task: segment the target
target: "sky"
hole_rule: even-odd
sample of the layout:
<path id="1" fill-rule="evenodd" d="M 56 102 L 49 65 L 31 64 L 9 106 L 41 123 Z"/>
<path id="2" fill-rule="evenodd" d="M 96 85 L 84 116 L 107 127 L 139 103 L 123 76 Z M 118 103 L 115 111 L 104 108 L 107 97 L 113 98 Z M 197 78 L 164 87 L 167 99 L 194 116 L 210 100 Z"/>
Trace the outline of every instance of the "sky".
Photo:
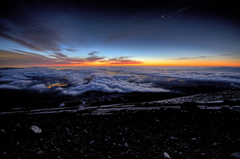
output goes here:
<path id="1" fill-rule="evenodd" d="M 0 4 L 0 67 L 48 66 L 240 66 L 240 25 L 239 10 L 237 3 L 233 1 L 212 1 L 200 0 L 166 1 L 161 0 L 157 2 L 150 0 L 143 1 L 129 0 L 104 0 L 100 1 L 96 0 L 68 1 L 61 0 L 43 1 L 35 0 L 29 1 L 21 0 L 17 1 L 9 0 L 2 0 Z"/>

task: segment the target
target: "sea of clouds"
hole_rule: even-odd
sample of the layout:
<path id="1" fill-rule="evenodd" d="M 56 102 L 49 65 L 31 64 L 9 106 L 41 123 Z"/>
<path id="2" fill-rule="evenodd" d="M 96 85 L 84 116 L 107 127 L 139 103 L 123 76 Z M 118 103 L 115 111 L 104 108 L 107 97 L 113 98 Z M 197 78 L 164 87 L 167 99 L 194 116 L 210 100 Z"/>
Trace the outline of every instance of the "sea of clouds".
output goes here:
<path id="1" fill-rule="evenodd" d="M 120 93 L 143 92 L 169 92 L 170 90 L 161 88 L 153 83 L 155 82 L 145 79 L 156 79 L 164 77 L 172 77 L 186 80 L 186 79 L 202 81 L 220 81 L 229 82 L 229 87 L 240 87 L 240 68 L 225 68 L 181 67 L 81 67 L 75 68 L 71 67 L 65 68 L 58 67 L 52 68 L 41 68 L 35 67 L 37 68 L 11 69 L 0 69 L 0 89 L 27 89 L 40 92 L 45 91 L 58 91 L 60 94 L 77 95 L 87 92 L 94 91 L 112 93 Z M 64 87 L 56 87 L 48 88 L 49 83 L 53 83 L 62 82 L 62 79 L 68 79 L 68 86 Z"/>

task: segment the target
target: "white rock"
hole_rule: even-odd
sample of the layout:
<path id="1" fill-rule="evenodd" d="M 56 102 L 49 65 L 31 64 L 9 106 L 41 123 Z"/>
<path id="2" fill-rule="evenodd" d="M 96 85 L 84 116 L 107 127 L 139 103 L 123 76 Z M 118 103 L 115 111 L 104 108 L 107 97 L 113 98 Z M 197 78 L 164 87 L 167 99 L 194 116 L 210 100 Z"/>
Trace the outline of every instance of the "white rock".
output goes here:
<path id="1" fill-rule="evenodd" d="M 171 158 L 167 152 L 164 152 L 163 154 L 164 158 L 168 159 L 172 159 Z"/>
<path id="2" fill-rule="evenodd" d="M 65 106 L 65 103 L 61 103 L 60 106 L 61 107 Z"/>
<path id="3" fill-rule="evenodd" d="M 39 126 L 33 125 L 32 124 L 31 129 L 34 133 L 41 133 L 42 132 L 41 128 L 37 127 Z"/>

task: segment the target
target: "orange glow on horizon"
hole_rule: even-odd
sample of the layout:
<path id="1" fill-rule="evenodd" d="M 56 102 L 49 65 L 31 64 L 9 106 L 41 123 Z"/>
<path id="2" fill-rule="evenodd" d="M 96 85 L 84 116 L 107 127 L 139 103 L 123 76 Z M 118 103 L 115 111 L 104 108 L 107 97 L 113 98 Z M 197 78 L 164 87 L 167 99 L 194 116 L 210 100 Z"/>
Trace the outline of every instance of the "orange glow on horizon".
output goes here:
<path id="1" fill-rule="evenodd" d="M 166 61 L 162 62 L 148 62 L 140 64 L 121 64 L 123 65 L 117 64 L 85 64 L 70 64 L 52 65 L 37 65 L 40 66 L 59 66 L 67 66 L 71 67 L 86 66 L 225 66 L 234 67 L 238 67 L 240 66 L 240 62 L 232 62 L 214 61 L 193 61 L 185 62 L 187 61 L 170 62 L 171 61 L 167 62 Z"/>
<path id="2" fill-rule="evenodd" d="M 203 61 L 197 60 L 177 60 L 179 61 L 173 60 L 154 60 L 150 62 L 144 62 L 140 64 L 118 64 L 100 63 L 92 63 L 74 64 L 44 64 L 28 65 L 24 65 L 18 66 L 20 65 L 10 66 L 0 66 L 3 67 L 52 67 L 56 66 L 69 67 L 88 66 L 204 66 L 215 67 L 220 66 L 227 67 L 240 67 L 240 63 L 239 59 L 233 59 L 231 60 L 225 60 L 227 61 L 219 60 L 207 60 Z"/>

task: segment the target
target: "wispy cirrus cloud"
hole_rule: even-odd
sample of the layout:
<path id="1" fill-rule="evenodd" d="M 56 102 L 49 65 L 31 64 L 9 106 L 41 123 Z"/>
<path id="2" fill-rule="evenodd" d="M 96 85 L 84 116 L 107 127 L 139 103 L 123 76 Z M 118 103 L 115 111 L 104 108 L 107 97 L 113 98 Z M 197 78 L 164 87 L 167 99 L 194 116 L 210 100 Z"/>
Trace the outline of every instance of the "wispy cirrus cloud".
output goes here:
<path id="1" fill-rule="evenodd" d="M 7 39 L 35 51 L 43 51 L 41 52 L 50 51 L 61 51 L 60 46 L 59 46 L 62 41 L 63 43 L 63 40 L 60 35 L 61 33 L 42 24 L 29 14 L 23 14 L 21 18 L 15 16 L 15 14 L 12 18 L 4 19 L 0 19 L 0 37 Z"/>
<path id="2" fill-rule="evenodd" d="M 65 50 L 69 51 L 74 52 L 77 50 L 75 49 L 71 49 L 69 48 Z"/>
<path id="3" fill-rule="evenodd" d="M 132 64 L 141 64 L 144 62 L 135 60 L 128 59 L 128 57 L 124 56 L 121 57 L 115 58 L 111 58 L 107 60 L 101 61 L 104 62 L 105 62 L 109 64 L 121 65 Z"/>
<path id="4" fill-rule="evenodd" d="M 105 58 L 106 57 L 93 56 L 85 58 L 86 62 L 94 62 L 99 61 Z"/>
<path id="5" fill-rule="evenodd" d="M 169 59 L 167 60 L 185 60 L 198 59 L 212 57 L 210 56 L 198 56 L 196 57 L 185 57 L 181 58 Z"/>
<path id="6" fill-rule="evenodd" d="M 42 59 L 47 59 L 47 57 L 45 56 L 34 53 L 24 51 L 16 49 L 10 49 L 13 51 L 19 53 L 28 55 L 36 57 Z M 1 50 L 0 49 L 0 51 L 1 51 Z"/>
<path id="7" fill-rule="evenodd" d="M 180 8 L 175 12 L 165 17 L 168 19 L 173 18 L 171 17 L 175 17 L 175 18 L 181 14 L 185 12 L 194 6 L 186 6 L 188 7 L 184 7 Z"/>
<path id="8" fill-rule="evenodd" d="M 233 54 L 221 54 L 218 56 L 233 56 Z"/>
<path id="9" fill-rule="evenodd" d="M 130 64 L 140 64 L 144 62 L 129 59 L 126 57 L 113 58 L 109 59 L 107 57 L 103 57 L 97 56 L 93 54 L 92 56 L 82 58 L 80 57 L 71 58 L 64 54 L 55 52 L 52 54 L 47 56 L 29 52 L 19 50 L 15 49 L 11 49 L 11 51 L 4 50 L 0 50 L 0 66 L 28 66 L 53 65 L 65 65 L 80 64 L 78 65 L 90 64 L 94 62 L 99 62 L 103 64 L 123 64 L 121 65 Z"/>
<path id="10" fill-rule="evenodd" d="M 44 51 L 43 49 L 33 44 L 28 42 L 23 39 L 12 36 L 7 34 L 3 33 L 0 32 L 0 36 L 6 39 L 10 40 L 19 44 L 28 48 L 32 50 L 39 51 Z"/>
<path id="11" fill-rule="evenodd" d="M 61 53 L 52 53 L 55 55 L 51 55 L 49 56 L 55 57 L 59 59 L 64 59 L 69 58 L 67 56 Z"/>
<path id="12" fill-rule="evenodd" d="M 93 51 L 90 53 L 88 53 L 88 55 L 93 56 L 98 53 L 97 51 Z"/>

